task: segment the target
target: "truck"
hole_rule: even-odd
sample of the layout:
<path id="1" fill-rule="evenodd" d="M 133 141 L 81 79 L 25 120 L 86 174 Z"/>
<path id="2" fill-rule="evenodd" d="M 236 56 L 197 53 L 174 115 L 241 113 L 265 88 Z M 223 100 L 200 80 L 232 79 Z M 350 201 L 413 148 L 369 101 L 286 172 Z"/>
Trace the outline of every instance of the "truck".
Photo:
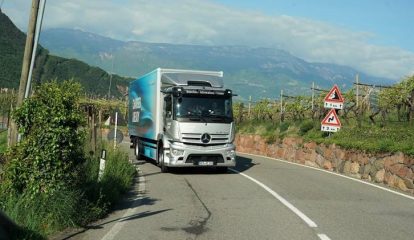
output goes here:
<path id="1" fill-rule="evenodd" d="M 233 92 L 229 89 L 225 89 L 223 83 L 223 71 L 202 71 L 158 68 L 153 71 L 131 82 L 129 86 L 128 130 L 132 147 L 137 158 L 143 157 L 154 160 L 157 165 L 161 168 L 161 172 L 165 172 L 174 167 L 214 167 L 226 173 L 228 167 L 233 167 L 236 163 L 236 158 L 234 141 L 235 135 L 235 127 L 233 119 L 232 102 Z"/>

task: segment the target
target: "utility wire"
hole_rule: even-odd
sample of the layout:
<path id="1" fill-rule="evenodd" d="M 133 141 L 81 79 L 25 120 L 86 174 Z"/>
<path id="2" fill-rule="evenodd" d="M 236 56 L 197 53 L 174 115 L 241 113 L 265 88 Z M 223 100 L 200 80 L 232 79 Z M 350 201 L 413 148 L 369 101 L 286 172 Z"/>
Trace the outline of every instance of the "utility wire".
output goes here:
<path id="1" fill-rule="evenodd" d="M 375 89 L 375 87 L 382 88 L 396 88 L 392 86 L 374 85 L 372 84 L 358 83 L 354 83 L 356 82 L 352 83 L 355 85 L 364 86 L 374 87 Z"/>

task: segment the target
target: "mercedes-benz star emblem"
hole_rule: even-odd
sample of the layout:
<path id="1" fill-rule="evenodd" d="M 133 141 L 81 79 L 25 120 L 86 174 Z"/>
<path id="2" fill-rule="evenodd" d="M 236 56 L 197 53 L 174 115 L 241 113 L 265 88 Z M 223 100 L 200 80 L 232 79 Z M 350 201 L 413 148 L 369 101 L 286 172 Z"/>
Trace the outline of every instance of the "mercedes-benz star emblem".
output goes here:
<path id="1" fill-rule="evenodd" d="M 208 134 L 206 133 L 202 135 L 201 138 L 202 143 L 206 144 L 210 142 L 211 140 L 211 136 Z"/>

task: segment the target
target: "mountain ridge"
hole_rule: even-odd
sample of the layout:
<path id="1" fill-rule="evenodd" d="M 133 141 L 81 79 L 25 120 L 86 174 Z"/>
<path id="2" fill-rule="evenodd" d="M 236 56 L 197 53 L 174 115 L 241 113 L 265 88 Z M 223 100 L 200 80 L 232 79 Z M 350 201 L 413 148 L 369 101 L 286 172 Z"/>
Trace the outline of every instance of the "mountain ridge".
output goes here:
<path id="1" fill-rule="evenodd" d="M 350 67 L 327 63 L 311 63 L 292 55 L 284 50 L 260 47 L 232 46 L 212 46 L 158 43 L 149 43 L 137 41 L 131 41 L 125 42 L 85 31 L 59 28 L 61 29 L 48 29 L 43 32 L 40 41 L 54 53 L 63 56 L 77 58 L 106 70 L 129 76 L 138 77 L 158 67 L 224 71 L 225 84 L 237 92 L 245 100 L 252 94 L 255 99 L 264 98 L 277 98 L 281 89 L 293 95 L 310 94 L 310 88 L 313 81 L 321 88 L 330 88 L 334 83 L 345 89 L 349 89 L 352 85 L 356 74 L 359 73 L 363 82 L 378 84 L 389 84 L 396 81 L 384 78 L 369 76 Z M 253 86 L 256 90 L 252 93 Z"/>

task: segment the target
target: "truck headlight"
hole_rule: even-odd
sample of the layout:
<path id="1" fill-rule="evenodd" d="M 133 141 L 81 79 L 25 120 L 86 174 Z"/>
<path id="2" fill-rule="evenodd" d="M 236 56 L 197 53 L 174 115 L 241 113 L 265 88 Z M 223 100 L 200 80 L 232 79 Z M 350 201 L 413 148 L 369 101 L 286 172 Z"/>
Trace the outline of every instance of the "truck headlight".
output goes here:
<path id="1" fill-rule="evenodd" d="M 171 148 L 171 152 L 173 156 L 182 156 L 184 154 L 184 150 L 172 149 Z"/>

